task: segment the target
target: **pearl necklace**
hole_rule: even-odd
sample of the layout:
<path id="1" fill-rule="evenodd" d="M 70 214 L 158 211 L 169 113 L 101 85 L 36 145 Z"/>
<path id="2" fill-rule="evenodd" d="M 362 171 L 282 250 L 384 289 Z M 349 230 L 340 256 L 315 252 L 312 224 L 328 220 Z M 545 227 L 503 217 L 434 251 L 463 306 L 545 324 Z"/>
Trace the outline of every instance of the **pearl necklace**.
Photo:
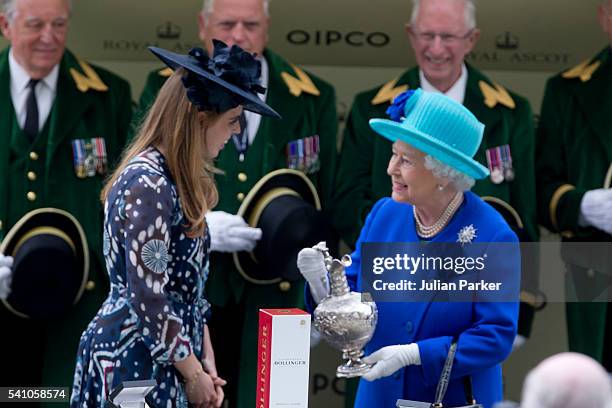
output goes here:
<path id="1" fill-rule="evenodd" d="M 413 213 L 416 224 L 417 234 L 422 238 L 431 238 L 438 234 L 445 226 L 448 221 L 455 212 L 461 203 L 463 196 L 462 192 L 458 192 L 450 202 L 437 221 L 430 226 L 423 225 L 416 212 L 416 207 L 413 206 Z"/>

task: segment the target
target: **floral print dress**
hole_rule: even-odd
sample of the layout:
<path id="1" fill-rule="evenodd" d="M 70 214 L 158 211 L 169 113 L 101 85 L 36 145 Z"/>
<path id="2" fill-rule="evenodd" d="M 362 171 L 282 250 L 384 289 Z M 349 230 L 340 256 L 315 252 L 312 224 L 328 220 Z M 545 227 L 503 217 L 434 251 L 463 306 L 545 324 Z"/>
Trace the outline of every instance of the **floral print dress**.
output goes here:
<path id="1" fill-rule="evenodd" d="M 105 217 L 103 250 L 110 281 L 110 293 L 80 339 L 70 407 L 104 407 L 109 393 L 123 381 L 155 379 L 158 384 L 148 396 L 148 401 L 152 407 L 188 407 L 182 377 L 172 364 L 194 353 L 198 359 L 202 359 L 203 330 L 209 305 L 203 296 L 204 286 L 208 273 L 209 235 L 192 239 L 184 235 L 186 225 L 176 188 L 161 153 L 150 147 L 133 159 L 113 185 L 105 205 Z"/>

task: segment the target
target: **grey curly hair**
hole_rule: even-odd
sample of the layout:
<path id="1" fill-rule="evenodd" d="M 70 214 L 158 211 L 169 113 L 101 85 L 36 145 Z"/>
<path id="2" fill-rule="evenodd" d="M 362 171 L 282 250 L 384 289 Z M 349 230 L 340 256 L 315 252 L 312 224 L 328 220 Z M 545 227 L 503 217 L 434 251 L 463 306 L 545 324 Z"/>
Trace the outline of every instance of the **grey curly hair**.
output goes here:
<path id="1" fill-rule="evenodd" d="M 470 190 L 475 185 L 475 179 L 453 168 L 430 155 L 426 155 L 424 159 L 424 165 L 436 178 L 449 180 L 450 182 L 456 190 L 461 192 Z"/>

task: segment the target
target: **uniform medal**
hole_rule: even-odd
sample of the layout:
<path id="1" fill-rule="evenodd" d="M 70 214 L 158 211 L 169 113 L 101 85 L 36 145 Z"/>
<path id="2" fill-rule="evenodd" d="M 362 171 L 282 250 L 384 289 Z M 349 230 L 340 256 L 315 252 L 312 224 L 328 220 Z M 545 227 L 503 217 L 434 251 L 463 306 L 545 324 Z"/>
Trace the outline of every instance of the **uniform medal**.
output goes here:
<path id="1" fill-rule="evenodd" d="M 504 180 L 504 175 L 501 168 L 497 167 L 491 171 L 491 179 L 494 184 L 499 184 L 503 182 Z"/>
<path id="2" fill-rule="evenodd" d="M 82 179 L 88 177 L 93 177 L 97 174 L 104 176 L 107 171 L 107 156 L 105 142 L 104 138 L 91 138 L 89 139 L 74 139 L 71 143 L 73 154 L 73 164 L 76 176 Z"/>
<path id="3" fill-rule="evenodd" d="M 499 158 L 498 154 L 499 147 L 494 147 L 496 148 L 487 149 L 486 152 L 487 163 L 490 171 L 490 177 L 491 181 L 495 184 L 501 184 L 504 180 L 504 174 Z"/>
<path id="4" fill-rule="evenodd" d="M 313 135 L 311 138 L 312 145 L 311 156 L 312 154 L 311 161 L 311 165 L 309 169 L 309 173 L 314 173 L 320 170 L 320 159 L 319 161 L 320 146 L 319 135 Z"/>
<path id="5" fill-rule="evenodd" d="M 320 168 L 320 162 L 319 158 L 320 148 L 319 135 L 316 135 L 311 136 L 291 141 L 287 143 L 286 150 L 286 164 L 288 169 L 295 169 L 308 174 L 316 173 Z"/>
<path id="6" fill-rule="evenodd" d="M 510 148 L 508 144 L 501 146 L 502 159 L 504 171 L 504 176 L 505 180 L 509 182 L 514 180 L 515 174 L 513 167 L 511 153 Z"/>
<path id="7" fill-rule="evenodd" d="M 304 166 L 307 171 L 309 170 L 312 164 L 312 152 L 311 154 L 312 148 L 312 139 L 310 138 L 305 138 L 304 141 L 304 147 L 305 155 Z"/>
<path id="8" fill-rule="evenodd" d="M 97 173 L 102 176 L 106 175 L 108 169 L 107 162 L 107 156 L 105 142 L 104 138 L 99 137 L 92 139 L 92 143 L 94 144 L 95 148 L 95 155 L 97 159 L 96 168 Z"/>
<path id="9" fill-rule="evenodd" d="M 87 177 L 87 173 L 85 167 L 85 154 L 84 141 L 81 139 L 75 139 L 71 142 L 73 153 L 73 164 L 76 176 L 81 179 Z"/>
<path id="10" fill-rule="evenodd" d="M 297 141 L 297 154 L 298 158 L 297 163 L 297 169 L 303 172 L 305 168 L 305 164 L 304 143 L 304 139 L 300 139 L 298 140 Z"/>
<path id="11" fill-rule="evenodd" d="M 292 169 L 296 169 L 297 165 L 297 145 L 295 141 L 294 141 L 287 143 L 286 150 L 286 164 L 287 168 Z"/>
<path id="12" fill-rule="evenodd" d="M 88 177 L 92 177 L 96 175 L 97 159 L 94 152 L 92 140 L 91 139 L 85 142 L 84 141 L 85 157 L 84 164 L 86 173 Z"/>

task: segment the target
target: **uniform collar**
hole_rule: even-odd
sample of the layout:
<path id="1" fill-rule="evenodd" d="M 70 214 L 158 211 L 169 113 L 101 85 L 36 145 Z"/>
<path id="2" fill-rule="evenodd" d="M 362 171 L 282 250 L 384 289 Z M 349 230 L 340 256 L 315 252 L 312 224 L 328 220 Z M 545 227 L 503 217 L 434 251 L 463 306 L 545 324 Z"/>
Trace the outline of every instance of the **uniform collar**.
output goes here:
<path id="1" fill-rule="evenodd" d="M 29 74 L 23 68 L 16 60 L 11 49 L 9 52 L 9 66 L 11 82 L 11 87 L 19 93 L 23 92 L 27 88 L 30 78 Z M 59 64 L 56 64 L 48 75 L 41 79 L 42 81 L 54 94 L 56 90 L 59 73 Z"/>
<path id="2" fill-rule="evenodd" d="M 262 118 L 262 116 L 256 113 L 248 111 L 244 111 L 247 124 L 247 135 L 249 144 L 252 144 L 259 128 Z M 267 97 L 268 92 L 269 76 L 269 66 L 267 61 L 265 57 L 262 55 L 257 57 L 257 58 L 261 63 L 260 84 L 267 90 L 263 93 L 257 95 L 265 104 Z"/>
<path id="3" fill-rule="evenodd" d="M 461 74 L 458 79 L 447 92 L 444 92 L 444 94 L 459 103 L 463 104 L 465 97 L 468 75 L 466 65 L 462 64 Z M 419 67 L 419 75 L 421 87 L 424 90 L 430 92 L 443 93 L 439 90 L 427 80 L 423 72 Z"/>

